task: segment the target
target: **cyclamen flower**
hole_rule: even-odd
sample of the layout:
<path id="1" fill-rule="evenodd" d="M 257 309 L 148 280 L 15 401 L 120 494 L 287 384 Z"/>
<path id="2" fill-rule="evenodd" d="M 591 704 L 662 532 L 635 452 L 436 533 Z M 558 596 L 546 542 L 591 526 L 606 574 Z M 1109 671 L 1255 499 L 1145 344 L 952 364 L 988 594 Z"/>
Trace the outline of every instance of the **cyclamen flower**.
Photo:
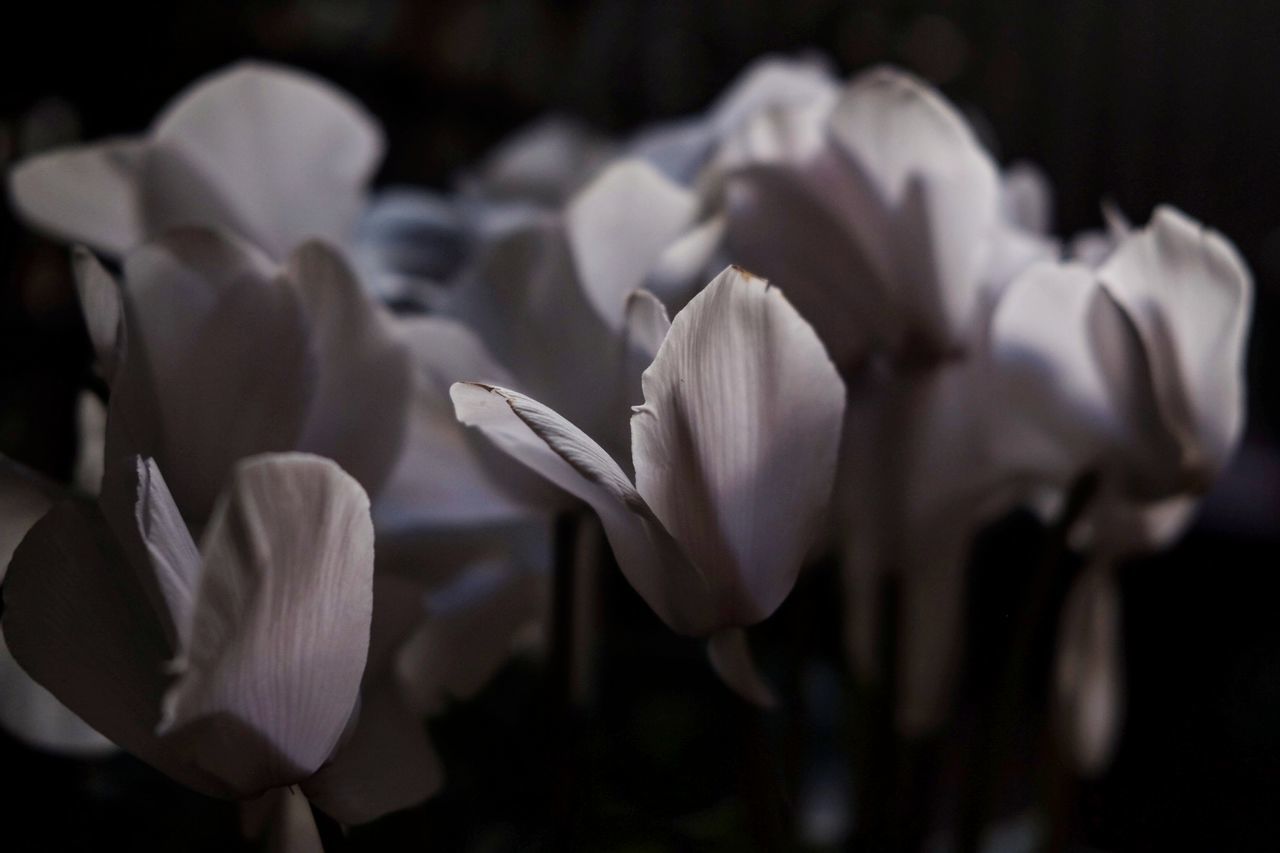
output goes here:
<path id="1" fill-rule="evenodd" d="M 246 61 L 198 80 L 163 110 L 146 135 L 67 148 L 24 161 L 11 172 L 10 185 L 16 208 L 30 223 L 59 237 L 116 257 L 176 226 L 220 227 L 259 247 L 271 258 L 282 262 L 296 246 L 314 237 L 345 246 L 365 202 L 366 186 L 383 153 L 382 132 L 376 121 L 348 96 L 312 75 L 270 64 Z"/>
<path id="2" fill-rule="evenodd" d="M 624 576 L 664 622 L 679 633 L 712 637 L 712 659 L 730 684 L 754 700 L 767 703 L 769 694 L 753 673 L 739 629 L 768 617 L 786 597 L 823 522 L 831 489 L 845 399 L 843 384 L 813 331 L 774 287 L 734 267 L 717 276 L 665 329 L 665 314 L 650 300 L 654 325 L 665 333 L 643 378 L 644 403 L 630 417 L 635 482 L 599 444 L 556 412 L 521 393 L 480 383 L 459 383 L 452 388 L 459 419 L 482 430 L 500 448 L 592 507 L 600 518 Z"/>
<path id="3" fill-rule="evenodd" d="M 342 774 L 342 736 L 353 720 L 368 647 L 372 603 L 373 533 L 367 496 L 357 483 L 330 461 L 301 454 L 256 457 L 238 465 L 217 503 L 198 551 L 153 459 L 136 459 L 136 498 L 131 507 L 133 531 L 147 546 L 143 562 L 131 560 L 104 513 L 78 501 L 63 501 L 34 526 L 16 551 L 6 579 L 3 630 L 14 655 L 27 671 L 93 727 L 176 780 L 211 795 L 247 799 L 276 787 L 301 784 L 321 807 L 343 814 L 342 786 L 329 787 L 327 777 Z"/>
<path id="4" fill-rule="evenodd" d="M 1237 448 L 1244 425 L 1244 354 L 1252 297 L 1251 278 L 1236 251 L 1225 239 L 1171 208 L 1159 208 L 1146 228 L 1119 236 L 1109 256 L 1095 269 L 1080 264 L 1042 265 L 1028 270 L 1010 288 L 993 321 L 993 348 L 1006 398 L 1021 416 L 1005 425 L 1004 464 L 1019 476 L 1059 489 L 1088 472 L 1098 477 L 1097 497 L 1084 519 L 1094 566 L 1073 589 L 1063 618 L 1056 686 L 1072 754 L 1083 771 L 1096 771 L 1106 764 L 1117 736 L 1122 702 L 1117 592 L 1109 567 L 1124 555 L 1167 545 L 1187 524 L 1197 504 Z"/>

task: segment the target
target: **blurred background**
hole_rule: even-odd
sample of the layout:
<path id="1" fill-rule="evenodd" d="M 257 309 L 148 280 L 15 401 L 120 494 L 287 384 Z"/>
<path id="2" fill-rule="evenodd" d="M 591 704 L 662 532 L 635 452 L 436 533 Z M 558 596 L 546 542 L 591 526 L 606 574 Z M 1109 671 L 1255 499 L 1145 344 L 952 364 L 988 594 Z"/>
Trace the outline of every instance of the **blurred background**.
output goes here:
<path id="1" fill-rule="evenodd" d="M 385 124 L 390 149 L 377 183 L 414 183 L 442 189 L 510 132 L 551 110 L 612 134 L 704 108 L 750 60 L 769 52 L 816 52 L 845 74 L 882 61 L 903 65 L 935 83 L 971 117 L 1004 164 L 1027 158 L 1042 167 L 1055 189 L 1055 230 L 1062 235 L 1100 225 L 1099 202 L 1108 198 L 1136 222 L 1167 201 L 1226 234 L 1240 248 L 1256 277 L 1257 305 L 1250 347 L 1250 416 L 1244 448 L 1182 546 L 1125 567 L 1122 577 L 1129 702 L 1121 747 L 1109 773 L 1076 789 L 1069 807 L 1072 846 L 1095 850 L 1275 849 L 1280 835 L 1280 404 L 1276 326 L 1280 276 L 1280 8 L 1271 0 L 1120 0 L 873 2 L 753 2 L 369 0 L 213 0 L 87 4 L 45 0 L 8 7 L 0 34 L 0 167 L 53 145 L 143 130 L 161 107 L 195 77 L 243 57 L 271 58 L 316 72 L 351 92 Z M 611 850 L 752 849 L 768 836 L 774 815 L 751 807 L 752 774 L 765 773 L 742 747 L 760 737 L 787 744 L 793 720 L 749 718 L 707 673 L 699 651 L 669 635 L 613 575 L 605 580 L 617 626 L 604 636 L 595 715 L 582 725 L 579 775 L 589 781 L 583 846 Z M 46 756 L 0 736 L 0 849 L 87 849 L 109 839 L 130 849 L 227 850 L 237 845 L 235 808 L 186 793 L 130 758 L 87 764 Z M 91 381 L 90 356 L 62 249 L 19 227 L 6 201 L 0 216 L 0 452 L 65 480 L 73 463 L 75 394 Z M 523 850 L 553 774 L 524 707 L 532 674 L 516 666 L 462 713 L 432 725 L 450 772 L 449 788 L 426 807 L 352 834 L 354 849 L 378 849 L 393 837 L 443 849 Z M 845 689 L 830 580 L 819 573 L 764 627 L 766 659 L 788 660 L 785 644 L 802 643 L 817 664 L 788 676 L 806 698 L 805 742 L 786 753 L 813 757 L 806 769 L 835 757 L 833 791 L 845 784 L 840 733 L 812 723 Z M 1029 518 L 1012 518 L 983 540 L 972 583 L 968 689 L 980 695 L 985 651 L 1007 642 L 1024 568 L 1003 558 L 1035 535 Z M 817 820 L 813 847 L 839 845 L 839 827 L 824 829 L 811 791 L 823 781 L 802 767 L 779 782 L 781 819 Z M 964 761 L 964 713 L 933 760 L 944 780 Z M 1044 729 L 1042 691 L 1026 697 L 1025 731 L 1007 734 L 1014 742 L 1035 742 Z M 1033 798 L 1037 767 L 1014 779 L 1010 815 Z M 1046 661 L 1054 626 L 1044 627 Z"/>

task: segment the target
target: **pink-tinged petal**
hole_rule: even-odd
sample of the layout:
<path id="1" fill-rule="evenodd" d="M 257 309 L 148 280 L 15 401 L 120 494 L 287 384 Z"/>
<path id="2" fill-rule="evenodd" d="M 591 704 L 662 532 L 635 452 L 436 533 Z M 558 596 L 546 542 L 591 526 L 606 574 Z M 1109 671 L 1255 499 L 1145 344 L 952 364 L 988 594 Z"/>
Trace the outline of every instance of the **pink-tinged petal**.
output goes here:
<path id="1" fill-rule="evenodd" d="M 274 265 L 250 246 L 225 234 L 194 229 L 171 232 L 131 253 L 125 261 L 127 352 L 111 397 L 107 439 L 107 480 L 131 453 L 155 457 L 187 519 L 195 525 L 206 518 L 235 461 L 256 453 L 294 449 L 301 435 L 316 384 L 316 357 L 310 336 L 307 311 L 296 288 L 274 279 Z"/>
<path id="2" fill-rule="evenodd" d="M 393 334 L 390 318 L 379 305 L 369 300 L 349 267 L 336 250 L 320 242 L 307 242 L 291 255 L 287 277 L 296 288 L 309 318 L 312 345 L 317 358 L 318 378 L 305 429 L 298 440 L 297 449 L 334 459 L 375 498 L 389 476 L 402 449 L 413 389 L 412 364 L 408 348 Z"/>
<path id="3" fill-rule="evenodd" d="M 621 571 L 638 593 L 674 631 L 694 635 L 709 633 L 719 625 L 707 583 L 656 518 L 618 464 L 591 438 L 552 410 L 516 391 L 473 383 L 457 383 L 451 393 L 460 421 L 478 428 L 501 449 L 564 490 L 587 503 L 599 515 Z"/>
<path id="4" fill-rule="evenodd" d="M 696 197 L 689 191 L 665 178 L 654 168 L 642 160 L 622 160 L 607 169 L 571 200 L 564 213 L 566 233 L 581 286 L 595 309 L 608 326 L 616 332 L 623 328 L 625 303 L 629 295 L 641 285 L 647 273 L 666 249 L 690 226 L 697 207 Z"/>
<path id="5" fill-rule="evenodd" d="M 146 234 L 138 204 L 137 184 L 145 143 L 136 139 L 116 139 L 93 145 L 67 148 L 22 161 L 10 174 L 10 193 L 17 212 L 31 225 L 69 242 L 81 242 L 107 254 L 120 255 L 142 241 Z"/>
<path id="6" fill-rule="evenodd" d="M 539 625 L 547 615 L 549 575 L 545 573 L 520 569 L 506 563 L 492 562 L 471 567 L 448 587 L 435 592 L 426 599 L 425 616 L 397 653 L 395 661 L 395 677 L 410 707 L 423 714 L 438 714 L 448 701 L 463 701 L 476 695 L 509 660 L 518 638 L 531 626 Z"/>
<path id="7" fill-rule="evenodd" d="M 112 741 L 173 778 L 204 793 L 221 796 L 230 793 L 222 781 L 177 757 L 155 734 L 162 698 L 169 681 L 164 668 L 172 652 L 139 584 L 103 519 L 90 507 L 67 501 L 55 507 L 33 528 L 16 551 L 4 587 L 3 630 L 6 644 L 23 669 L 83 720 Z"/>
<path id="8" fill-rule="evenodd" d="M 1131 319 L 1143 343 L 1160 412 L 1165 423 L 1182 445 L 1182 464 L 1193 490 L 1203 489 L 1224 465 L 1238 442 L 1245 418 L 1244 360 L 1247 329 L 1252 306 L 1252 280 L 1239 255 L 1226 239 L 1172 208 L 1159 207 L 1148 227 L 1124 239 L 1098 272 L 1100 279 Z"/>
<path id="9" fill-rule="evenodd" d="M 978 299 L 981 272 L 986 261 L 989 235 L 997 216 L 999 181 L 995 166 L 961 116 L 926 84 L 903 72 L 881 67 L 859 76 L 846 88 L 830 119 L 830 133 L 840 149 L 848 156 L 851 176 L 860 179 L 869 198 L 860 206 L 865 215 L 849 219 L 880 275 L 929 344 L 945 348 L 957 341 L 971 324 Z"/>
<path id="10" fill-rule="evenodd" d="M 122 355 L 123 343 L 123 317 L 122 294 L 119 284 L 91 252 L 80 245 L 73 250 L 72 261 L 77 290 L 89 337 L 103 375 L 111 382 Z"/>
<path id="11" fill-rule="evenodd" d="M 762 708 L 771 709 L 776 706 L 777 700 L 773 690 L 758 671 L 748 643 L 746 632 L 740 628 L 727 628 L 713 634 L 708 642 L 708 657 L 716 673 L 727 686 L 747 701 Z"/>
<path id="12" fill-rule="evenodd" d="M 1054 672 L 1054 688 L 1061 734 L 1065 741 L 1068 754 L 1079 772 L 1087 776 L 1097 775 L 1106 769 L 1116 748 L 1122 726 L 1125 698 L 1125 681 L 1122 641 L 1122 611 L 1118 588 L 1112 572 L 1106 566 L 1094 566 L 1074 582 L 1064 605 Z"/>
<path id="13" fill-rule="evenodd" d="M 359 719 L 352 735 L 339 748 L 331 760 L 300 786 L 314 804 L 343 825 L 365 824 L 389 813 L 416 805 L 437 793 L 445 782 L 443 766 L 427 735 L 425 723 L 402 704 L 393 687 L 387 682 L 364 694 Z"/>
<path id="14" fill-rule="evenodd" d="M 163 161 L 162 173 L 148 174 L 148 230 L 152 235 L 174 226 L 225 226 L 260 246 L 276 259 L 283 260 L 294 247 L 310 237 L 345 243 L 363 204 L 365 187 L 383 154 L 382 133 L 373 118 L 350 97 L 317 78 L 285 67 L 245 61 L 199 80 L 177 98 L 156 121 L 151 131 L 148 167 Z M 196 195 L 188 191 L 201 183 L 205 191 Z"/>
<path id="15" fill-rule="evenodd" d="M 203 542 L 204 567 L 196 592 L 186 644 L 173 664 L 178 678 L 165 697 L 161 732 L 173 750 L 222 780 L 239 796 L 252 796 L 274 786 L 297 783 L 316 771 L 332 754 L 355 707 L 368 648 L 372 605 L 373 533 L 367 496 L 356 481 L 330 461 L 303 454 L 257 456 L 239 464 L 208 525 Z"/>
<path id="16" fill-rule="evenodd" d="M 775 287 L 735 267 L 715 278 L 676 318 L 643 382 L 645 404 L 636 408 L 631 420 L 637 491 L 711 585 L 716 611 L 708 616 L 716 627 L 751 625 L 772 613 L 790 591 L 808 550 L 814 545 L 830 501 L 845 401 L 844 386 L 817 336 Z"/>

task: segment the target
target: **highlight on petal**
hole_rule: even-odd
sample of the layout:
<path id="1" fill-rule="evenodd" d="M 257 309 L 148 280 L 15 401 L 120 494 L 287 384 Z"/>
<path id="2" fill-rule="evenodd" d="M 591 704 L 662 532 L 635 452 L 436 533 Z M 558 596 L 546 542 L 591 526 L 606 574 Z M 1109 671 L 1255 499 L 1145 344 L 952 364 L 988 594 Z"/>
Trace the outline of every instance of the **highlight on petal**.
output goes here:
<path id="1" fill-rule="evenodd" d="M 763 709 L 773 709 L 777 704 L 776 695 L 757 669 L 749 647 L 745 630 L 741 628 L 727 628 L 713 634 L 708 642 L 708 657 L 713 667 L 724 683 L 746 700 Z"/>
<path id="2" fill-rule="evenodd" d="M 257 456 L 239 464 L 207 527 L 202 546 L 204 566 L 196 592 L 185 643 L 173 665 L 178 678 L 166 694 L 160 732 L 175 751 L 222 780 L 241 797 L 305 780 L 331 756 L 352 714 L 366 660 L 372 604 L 373 533 L 367 496 L 356 481 L 330 461 L 303 454 Z"/>
<path id="3" fill-rule="evenodd" d="M 692 193 L 667 179 L 643 160 L 622 160 L 608 168 L 570 201 L 564 214 L 567 237 L 581 285 L 596 311 L 610 328 L 618 332 L 623 326 L 626 299 L 642 284 L 647 272 L 667 247 L 690 226 L 698 203 Z"/>
<path id="4" fill-rule="evenodd" d="M 200 79 L 179 96 L 152 125 L 150 159 L 160 156 L 184 167 L 192 180 L 203 180 L 208 191 L 198 195 L 186 193 L 184 185 L 148 188 L 163 201 L 160 220 L 147 222 L 151 235 L 174 226 L 207 225 L 229 227 L 282 261 L 297 244 L 314 237 L 345 243 L 363 204 L 364 188 L 382 156 L 383 138 L 377 122 L 349 96 L 314 76 L 283 67 L 259 62 L 243 62 Z"/>
<path id="5" fill-rule="evenodd" d="M 143 140 L 120 138 L 92 145 L 72 147 L 37 156 L 19 163 L 9 174 L 10 194 L 17 212 L 31 225 L 64 240 L 86 244 L 109 255 L 120 255 L 143 240 L 147 234 L 137 199 L 137 184 L 146 144 Z"/>
<path id="6" fill-rule="evenodd" d="M 909 74 L 882 67 L 857 76 L 844 91 L 830 118 L 830 132 L 878 203 L 878 213 L 849 220 L 880 273 L 932 344 L 946 346 L 971 322 L 991 230 L 996 220 L 1000 188 L 996 167 L 961 116 L 939 94 Z"/>
<path id="7" fill-rule="evenodd" d="M 1123 652 L 1122 611 L 1116 580 L 1107 566 L 1093 566 L 1074 582 L 1064 605 L 1054 672 L 1054 688 L 1060 728 L 1069 756 L 1081 774 L 1092 777 L 1105 770 L 1113 755 L 1121 732 L 1125 701 Z"/>
<path id="8" fill-rule="evenodd" d="M 1147 227 L 1123 239 L 1098 272 L 1104 287 L 1126 311 L 1143 342 L 1159 409 L 1167 426 L 1182 444 L 1182 464 L 1195 490 L 1203 489 L 1223 466 L 1239 440 L 1245 420 L 1244 360 L 1247 328 L 1252 304 L 1252 282 L 1241 258 L 1229 241 L 1172 208 L 1160 207 Z"/>
<path id="9" fill-rule="evenodd" d="M 712 586 L 716 627 L 750 625 L 769 616 L 790 590 L 825 517 L 831 495 L 845 401 L 845 388 L 816 334 L 776 288 L 738 268 L 727 268 L 677 315 L 652 365 L 643 374 L 644 405 L 636 408 L 631 421 L 637 491 Z"/>

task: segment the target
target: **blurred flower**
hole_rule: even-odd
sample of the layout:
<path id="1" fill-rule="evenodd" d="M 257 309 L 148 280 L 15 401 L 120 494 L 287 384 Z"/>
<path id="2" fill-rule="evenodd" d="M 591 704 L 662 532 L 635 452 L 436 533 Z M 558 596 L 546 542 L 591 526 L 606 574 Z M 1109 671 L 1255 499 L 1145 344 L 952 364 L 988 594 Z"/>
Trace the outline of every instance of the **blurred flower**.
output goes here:
<path id="1" fill-rule="evenodd" d="M 769 692 L 754 673 L 741 628 L 766 618 L 786 597 L 823 522 L 830 493 L 844 401 L 844 388 L 815 334 L 777 290 L 736 268 L 723 272 L 676 317 L 643 377 L 644 402 L 631 417 L 635 482 L 600 445 L 551 409 L 520 393 L 473 382 L 454 385 L 453 396 L 460 420 L 477 427 L 506 452 L 589 504 L 599 515 L 624 576 L 664 621 L 679 633 L 711 637 L 712 660 L 728 684 L 755 701 L 769 703 Z"/>
<path id="2" fill-rule="evenodd" d="M 1099 475 L 1098 493 L 1080 528 L 1079 544 L 1093 552 L 1096 568 L 1076 583 L 1064 618 L 1057 686 L 1061 703 L 1071 712 L 1066 726 L 1074 756 L 1082 770 L 1098 771 L 1110 756 L 1121 708 L 1118 615 L 1113 580 L 1106 576 L 1116 560 L 1131 553 L 1166 546 L 1186 527 L 1199 501 L 1224 468 L 1240 440 L 1245 418 L 1244 356 L 1252 298 L 1251 278 L 1231 243 L 1172 208 L 1161 207 L 1146 228 L 1126 233 L 1117 228 L 1114 247 L 1096 269 L 1076 263 L 1034 266 L 1014 282 L 998 310 L 993 326 L 993 350 L 1009 411 L 1018 413 L 1005 426 L 1004 464 L 1021 477 L 1060 490 L 1087 472 Z"/>

